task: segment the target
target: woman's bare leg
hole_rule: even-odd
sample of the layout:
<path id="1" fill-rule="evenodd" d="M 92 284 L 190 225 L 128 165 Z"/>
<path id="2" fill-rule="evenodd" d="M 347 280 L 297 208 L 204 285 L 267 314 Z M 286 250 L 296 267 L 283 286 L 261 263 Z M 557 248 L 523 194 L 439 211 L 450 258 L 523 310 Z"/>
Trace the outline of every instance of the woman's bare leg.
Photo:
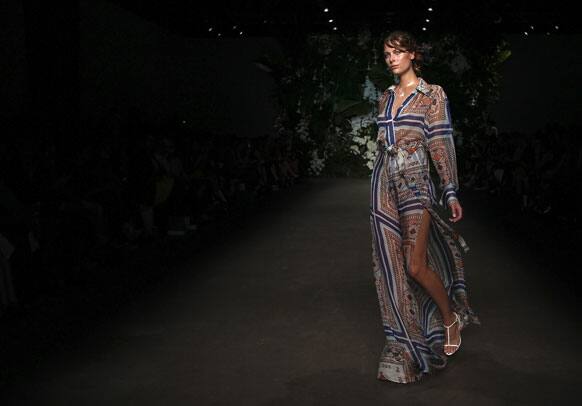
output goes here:
<path id="1" fill-rule="evenodd" d="M 428 265 L 427 256 L 427 250 L 430 227 L 431 216 L 428 210 L 424 209 L 421 223 L 413 250 L 410 255 L 409 266 L 409 273 L 427 292 L 435 302 L 440 311 L 445 324 L 449 325 L 455 321 L 454 315 L 451 308 L 448 296 L 441 279 Z M 451 338 L 449 344 L 459 344 L 459 327 L 457 322 L 450 330 Z"/>

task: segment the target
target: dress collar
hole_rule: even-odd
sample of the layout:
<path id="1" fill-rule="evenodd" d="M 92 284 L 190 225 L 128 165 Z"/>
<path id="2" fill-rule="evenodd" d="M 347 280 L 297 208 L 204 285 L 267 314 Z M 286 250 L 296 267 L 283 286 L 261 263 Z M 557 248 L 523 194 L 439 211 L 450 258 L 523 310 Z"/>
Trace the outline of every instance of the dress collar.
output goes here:
<path id="1" fill-rule="evenodd" d="M 428 84 L 423 78 L 419 77 L 419 81 L 415 90 L 424 94 L 428 96 L 431 92 L 432 90 L 429 86 Z M 391 85 L 387 90 L 394 91 L 396 85 Z"/>

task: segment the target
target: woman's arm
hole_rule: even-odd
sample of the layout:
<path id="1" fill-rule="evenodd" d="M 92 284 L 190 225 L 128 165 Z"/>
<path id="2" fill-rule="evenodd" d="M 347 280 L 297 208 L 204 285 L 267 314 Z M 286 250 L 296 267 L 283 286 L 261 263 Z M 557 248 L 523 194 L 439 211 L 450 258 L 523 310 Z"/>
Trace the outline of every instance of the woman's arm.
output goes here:
<path id="1" fill-rule="evenodd" d="M 440 178 L 440 186 L 442 190 L 442 195 L 440 201 L 441 206 L 445 202 L 450 206 L 453 201 L 457 200 L 456 193 L 459 187 L 455 148 L 453 137 L 453 130 L 449 102 L 444 90 L 439 86 L 431 93 L 432 103 L 427 112 L 426 121 L 426 134 L 430 156 Z"/>

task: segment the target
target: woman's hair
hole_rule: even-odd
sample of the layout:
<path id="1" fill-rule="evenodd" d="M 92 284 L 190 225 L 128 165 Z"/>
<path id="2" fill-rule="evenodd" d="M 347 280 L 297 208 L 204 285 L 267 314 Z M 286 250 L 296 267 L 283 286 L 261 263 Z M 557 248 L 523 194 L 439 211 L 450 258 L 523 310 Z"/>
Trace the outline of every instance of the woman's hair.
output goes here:
<path id="1" fill-rule="evenodd" d="M 423 60 L 422 56 L 422 52 L 419 46 L 415 37 L 409 32 L 405 31 L 398 30 L 390 33 L 383 41 L 384 45 L 401 50 L 401 51 L 414 52 L 415 57 L 412 61 L 413 69 L 418 76 L 421 72 L 422 64 Z"/>

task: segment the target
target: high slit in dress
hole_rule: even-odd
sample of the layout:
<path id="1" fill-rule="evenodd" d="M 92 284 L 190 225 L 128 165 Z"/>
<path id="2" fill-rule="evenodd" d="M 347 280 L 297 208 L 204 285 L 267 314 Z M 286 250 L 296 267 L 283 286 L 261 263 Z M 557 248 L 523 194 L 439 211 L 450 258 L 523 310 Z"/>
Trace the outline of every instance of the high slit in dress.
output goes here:
<path id="1" fill-rule="evenodd" d="M 461 316 L 462 326 L 481 323 L 468 303 L 462 252 L 468 250 L 467 244 L 442 218 L 437 211 L 440 206 L 445 207 L 456 195 L 458 188 L 456 160 L 449 101 L 441 86 L 429 84 L 420 78 L 417 87 L 392 116 L 392 106 L 394 102 L 394 85 L 387 89 L 379 100 L 378 129 L 378 149 L 371 178 L 370 209 L 370 220 L 372 235 L 372 258 L 375 286 L 377 291 L 383 328 L 386 340 L 380 356 L 377 379 L 403 383 L 418 381 L 423 375 L 445 367 L 448 359 L 443 352 L 445 333 L 440 312 L 432 298 L 407 272 L 423 213 L 430 213 L 431 219 L 427 250 L 428 267 L 440 277 L 451 302 L 452 309 Z M 429 155 L 440 179 L 441 195 L 438 203 L 430 171 Z"/>

